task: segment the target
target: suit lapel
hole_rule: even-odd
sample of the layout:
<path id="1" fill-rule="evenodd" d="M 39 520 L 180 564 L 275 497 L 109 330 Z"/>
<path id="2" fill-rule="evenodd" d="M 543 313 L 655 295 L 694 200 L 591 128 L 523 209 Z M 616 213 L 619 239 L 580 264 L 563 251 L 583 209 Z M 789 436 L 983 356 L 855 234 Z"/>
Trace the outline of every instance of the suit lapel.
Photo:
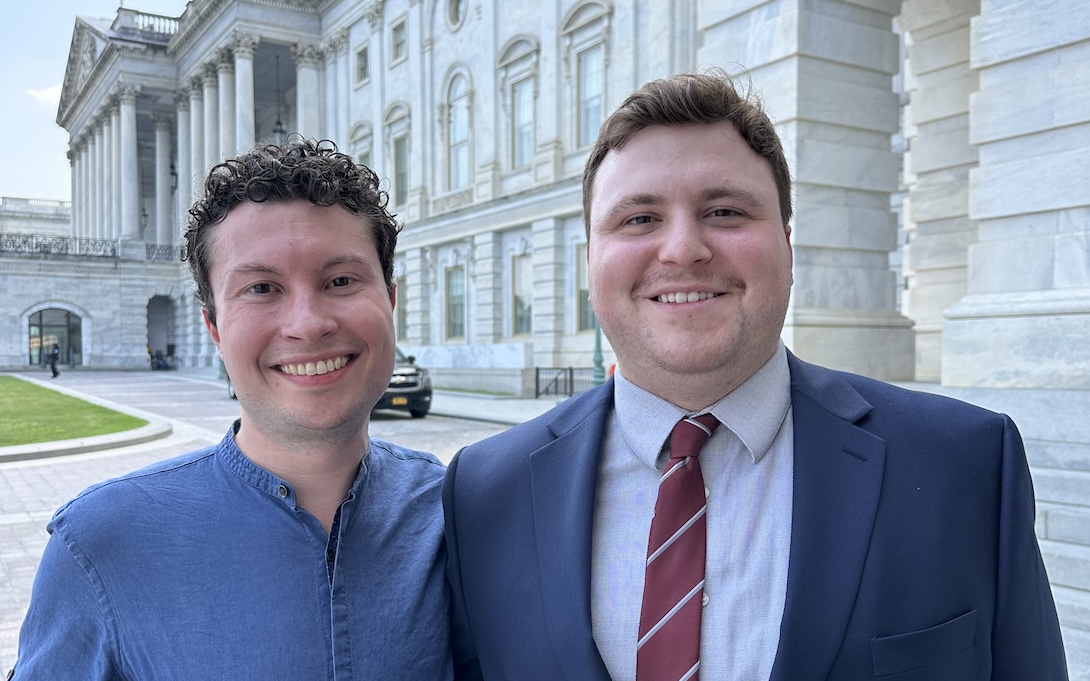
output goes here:
<path id="1" fill-rule="evenodd" d="M 605 385 L 573 400 L 568 409 L 561 409 L 550 426 L 556 436 L 555 440 L 532 454 L 530 460 L 534 525 L 546 628 L 559 665 L 571 681 L 610 680 L 593 638 L 590 605 L 591 539 L 599 453 L 604 427 L 612 405 L 612 380 Z"/>
<path id="2" fill-rule="evenodd" d="M 838 374 L 803 363 L 790 356 L 794 432 L 794 460 L 792 526 L 787 591 L 778 649 L 770 681 L 805 681 L 825 679 L 842 642 L 856 596 L 876 514 L 884 469 L 885 441 L 855 425 L 872 407 Z"/>

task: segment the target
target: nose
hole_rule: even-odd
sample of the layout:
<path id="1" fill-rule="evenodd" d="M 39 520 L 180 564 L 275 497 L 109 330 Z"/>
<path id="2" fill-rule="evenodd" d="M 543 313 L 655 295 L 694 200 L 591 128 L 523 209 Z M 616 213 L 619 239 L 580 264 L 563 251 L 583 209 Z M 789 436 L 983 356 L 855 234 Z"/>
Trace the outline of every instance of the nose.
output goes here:
<path id="1" fill-rule="evenodd" d="M 696 263 L 703 263 L 709 261 L 712 256 L 712 252 L 708 244 L 706 228 L 699 220 L 688 216 L 672 216 L 664 229 L 660 230 L 661 238 L 659 250 L 659 258 L 661 262 L 684 266 Z"/>
<path id="2" fill-rule="evenodd" d="M 337 329 L 337 322 L 328 302 L 320 292 L 302 291 L 295 291 L 290 294 L 286 308 L 275 313 L 281 315 L 281 332 L 283 337 L 307 341 L 311 341 L 332 333 Z"/>

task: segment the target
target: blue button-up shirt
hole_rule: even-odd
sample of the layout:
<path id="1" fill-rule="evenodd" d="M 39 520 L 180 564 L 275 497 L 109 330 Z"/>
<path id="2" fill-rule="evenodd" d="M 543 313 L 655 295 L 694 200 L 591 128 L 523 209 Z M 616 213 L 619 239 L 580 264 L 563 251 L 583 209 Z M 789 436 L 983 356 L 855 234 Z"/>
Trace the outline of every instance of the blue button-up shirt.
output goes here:
<path id="1" fill-rule="evenodd" d="M 329 536 L 316 518 L 298 506 L 292 485 L 255 465 L 239 451 L 230 431 L 221 443 L 94 486 L 60 509 L 49 524 L 50 538 L 39 567 L 29 608 L 21 633 L 15 679 L 82 680 L 317 680 L 382 679 L 447 680 L 452 675 L 449 648 L 449 603 L 444 578 L 443 528 L 440 497 L 443 467 L 433 456 L 374 439 Z"/>

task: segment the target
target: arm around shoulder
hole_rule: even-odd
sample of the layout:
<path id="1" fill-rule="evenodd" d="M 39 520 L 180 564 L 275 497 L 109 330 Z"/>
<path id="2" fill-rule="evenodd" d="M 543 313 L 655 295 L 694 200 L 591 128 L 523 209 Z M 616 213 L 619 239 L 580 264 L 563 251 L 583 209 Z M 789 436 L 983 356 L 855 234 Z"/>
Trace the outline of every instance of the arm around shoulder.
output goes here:
<path id="1" fill-rule="evenodd" d="M 79 551 L 67 541 L 62 530 L 54 529 L 38 567 L 32 592 L 31 602 L 20 633 L 18 657 L 12 678 L 18 680 L 48 679 L 52 681 L 118 681 L 124 677 L 117 668 L 117 644 L 115 631 L 107 614 L 108 598 L 102 589 L 94 583 L 93 569 Z"/>

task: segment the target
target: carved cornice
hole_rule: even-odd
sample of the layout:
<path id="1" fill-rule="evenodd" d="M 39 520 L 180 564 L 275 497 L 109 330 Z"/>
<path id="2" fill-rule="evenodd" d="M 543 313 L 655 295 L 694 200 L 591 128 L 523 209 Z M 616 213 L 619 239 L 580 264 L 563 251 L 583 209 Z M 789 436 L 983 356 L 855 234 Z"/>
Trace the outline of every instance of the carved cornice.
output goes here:
<path id="1" fill-rule="evenodd" d="M 349 29 L 345 27 L 331 34 L 324 44 L 324 49 L 326 56 L 332 58 L 339 54 L 343 48 L 347 46 L 349 38 Z"/>

